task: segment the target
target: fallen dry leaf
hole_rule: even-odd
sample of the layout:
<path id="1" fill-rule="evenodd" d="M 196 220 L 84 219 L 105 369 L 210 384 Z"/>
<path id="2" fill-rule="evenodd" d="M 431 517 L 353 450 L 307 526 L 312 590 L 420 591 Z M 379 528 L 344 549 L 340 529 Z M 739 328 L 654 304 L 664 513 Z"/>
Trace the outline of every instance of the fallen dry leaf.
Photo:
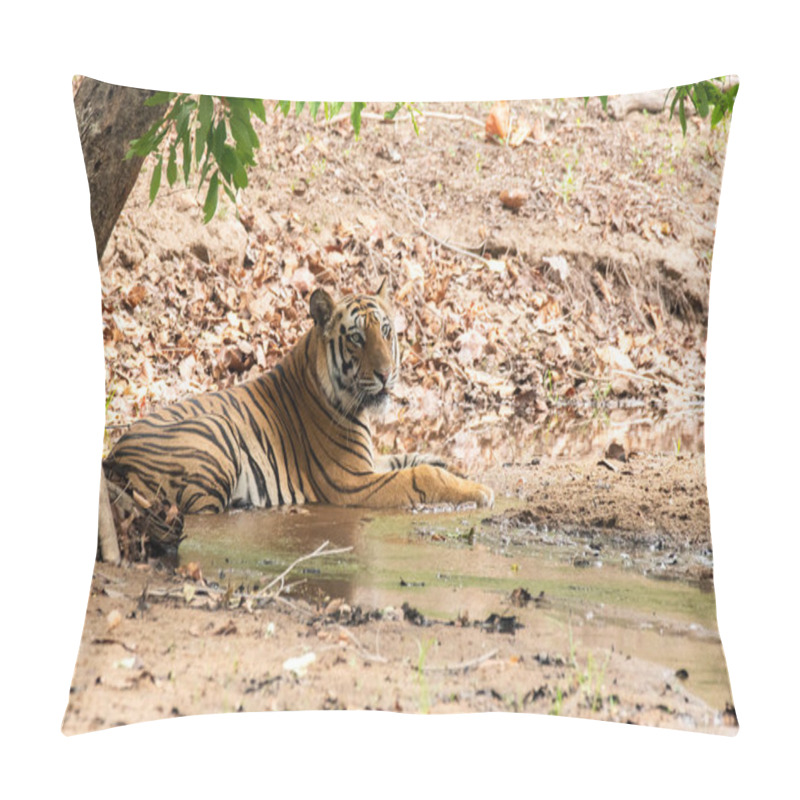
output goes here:
<path id="1" fill-rule="evenodd" d="M 497 136 L 504 140 L 508 136 L 510 120 L 510 104 L 506 101 L 499 101 L 493 105 L 486 120 L 485 128 L 487 136 Z"/>
<path id="2" fill-rule="evenodd" d="M 611 345 L 595 349 L 598 360 L 614 369 L 618 369 L 626 371 L 635 372 L 635 368 L 630 358 L 617 348 Z"/>
<path id="3" fill-rule="evenodd" d="M 133 309 L 145 299 L 146 293 L 146 288 L 140 284 L 133 287 L 127 294 L 127 302 Z"/>
<path id="4" fill-rule="evenodd" d="M 592 275 L 592 281 L 600 292 L 604 299 L 608 304 L 613 305 L 615 301 L 612 295 L 608 284 L 602 275 L 598 272 L 594 272 Z"/>
<path id="5" fill-rule="evenodd" d="M 473 330 L 469 330 L 462 334 L 456 339 L 455 344 L 459 348 L 456 356 L 459 362 L 463 365 L 470 366 L 482 357 L 487 343 L 487 338 L 477 331 Z"/>
<path id="6" fill-rule="evenodd" d="M 532 130 L 531 126 L 526 123 L 520 123 L 514 127 L 508 140 L 508 142 L 510 147 L 519 147 L 528 137 L 531 134 Z"/>

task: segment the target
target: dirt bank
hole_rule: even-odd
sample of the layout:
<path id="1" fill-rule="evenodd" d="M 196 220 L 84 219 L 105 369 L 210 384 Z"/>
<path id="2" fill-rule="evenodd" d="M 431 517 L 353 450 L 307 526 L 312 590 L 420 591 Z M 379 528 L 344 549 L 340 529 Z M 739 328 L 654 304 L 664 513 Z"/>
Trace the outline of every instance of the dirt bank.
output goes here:
<path id="1" fill-rule="evenodd" d="M 584 544 L 575 557 L 580 560 L 594 557 L 600 552 L 629 560 L 653 577 L 689 579 L 710 587 L 713 580 L 713 563 L 704 458 L 695 454 L 631 454 L 622 462 L 611 457 L 596 459 L 525 466 L 513 465 L 491 472 L 486 479 L 509 495 L 525 499 L 525 507 L 489 517 L 485 525 L 487 536 L 512 536 L 521 541 L 560 544 L 566 535 Z"/>

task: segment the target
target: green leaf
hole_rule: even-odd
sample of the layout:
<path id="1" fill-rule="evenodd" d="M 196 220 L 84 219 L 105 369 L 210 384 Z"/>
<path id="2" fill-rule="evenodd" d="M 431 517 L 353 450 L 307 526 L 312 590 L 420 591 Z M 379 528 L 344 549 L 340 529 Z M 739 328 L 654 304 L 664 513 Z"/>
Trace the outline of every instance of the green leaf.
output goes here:
<path id="1" fill-rule="evenodd" d="M 203 153 L 208 143 L 208 135 L 211 127 L 213 112 L 213 100 L 211 96 L 201 95 L 199 100 L 198 117 L 199 126 L 196 131 L 195 136 L 195 159 L 197 164 L 199 164 Z"/>
<path id="2" fill-rule="evenodd" d="M 238 146 L 250 149 L 252 148 L 249 132 L 249 122 L 247 122 L 237 115 L 233 115 L 229 120 L 232 135 L 234 140 Z"/>
<path id="3" fill-rule="evenodd" d="M 221 119 L 211 133 L 209 148 L 211 152 L 218 161 L 221 159 L 223 150 L 227 137 L 227 132 L 225 120 Z"/>
<path id="4" fill-rule="evenodd" d="M 684 104 L 685 100 L 684 97 L 681 97 L 679 103 L 679 118 L 682 130 L 683 135 L 685 138 L 687 129 L 686 122 L 686 118 Z"/>
<path id="5" fill-rule="evenodd" d="M 231 131 L 236 144 L 236 150 L 248 161 L 252 160 L 252 153 L 253 149 L 258 147 L 260 143 L 256 134 L 249 121 L 249 117 L 244 118 L 234 115 L 230 121 Z"/>
<path id="6" fill-rule="evenodd" d="M 176 95 L 176 93 L 170 92 L 165 92 L 155 92 L 152 96 L 145 100 L 144 105 L 150 107 L 163 105 L 171 101 Z"/>
<path id="7" fill-rule="evenodd" d="M 249 109 L 248 109 L 244 98 L 232 97 L 226 97 L 226 103 L 229 113 L 239 117 L 249 117 Z"/>
<path id="8" fill-rule="evenodd" d="M 299 116 L 303 109 L 305 105 L 305 101 L 297 101 L 295 104 L 295 116 Z"/>
<path id="9" fill-rule="evenodd" d="M 675 107 L 677 103 L 683 104 L 684 99 L 687 95 L 688 90 L 688 86 L 679 86 L 675 88 L 675 94 L 673 98 L 670 110 L 670 119 L 673 118 Z M 669 97 L 669 91 L 666 96 Z M 666 104 L 666 97 L 665 102 Z"/>
<path id="10" fill-rule="evenodd" d="M 702 83 L 699 83 L 694 85 L 694 91 L 693 102 L 700 116 L 704 119 L 708 114 L 709 108 L 705 88 Z"/>
<path id="11" fill-rule="evenodd" d="M 415 112 L 413 107 L 409 106 L 409 111 L 413 127 L 417 136 L 419 135 L 419 128 L 417 119 L 417 115 Z"/>
<path id="12" fill-rule="evenodd" d="M 237 189 L 246 188 L 248 184 L 247 170 L 241 163 L 238 168 L 233 173 L 233 181 L 234 185 Z"/>
<path id="13" fill-rule="evenodd" d="M 231 201 L 234 206 L 236 205 L 236 200 L 235 196 L 233 192 L 227 184 L 222 184 L 225 192 Z"/>
<path id="14" fill-rule="evenodd" d="M 703 81 L 702 86 L 704 87 L 709 105 L 716 105 L 719 101 L 722 95 L 720 89 L 714 84 L 708 81 Z"/>
<path id="15" fill-rule="evenodd" d="M 163 118 L 154 123 L 148 131 L 143 136 L 133 140 L 129 144 L 129 149 L 125 156 L 125 161 L 135 156 L 144 157 L 154 150 L 156 146 L 156 140 L 157 134 L 161 126 L 165 124 Z"/>
<path id="16" fill-rule="evenodd" d="M 192 155 L 191 139 L 188 131 L 187 131 L 182 141 L 183 153 L 183 175 L 185 184 L 188 186 L 189 182 L 189 177 L 191 169 Z"/>
<path id="17" fill-rule="evenodd" d="M 204 212 L 204 224 L 207 224 L 213 217 L 216 211 L 218 201 L 219 179 L 219 174 L 216 170 L 210 181 L 203 208 Z"/>
<path id="18" fill-rule="evenodd" d="M 225 180 L 230 181 L 234 173 L 242 167 L 241 162 L 234 148 L 229 145 L 225 144 L 221 152 L 217 158 L 218 164 Z"/>
<path id="19" fill-rule="evenodd" d="M 177 149 L 176 144 L 170 144 L 169 157 L 167 169 L 167 179 L 170 187 L 173 186 L 177 178 Z"/>
<path id="20" fill-rule="evenodd" d="M 389 120 L 393 120 L 399 111 L 405 104 L 401 102 L 397 102 L 394 107 L 394 108 L 384 113 L 384 118 Z"/>
<path id="21" fill-rule="evenodd" d="M 350 118 L 354 131 L 356 140 L 358 140 L 360 136 L 361 116 L 362 111 L 366 105 L 366 103 L 360 102 L 354 102 L 352 106 Z"/>
<path id="22" fill-rule="evenodd" d="M 266 114 L 263 100 L 254 98 L 248 98 L 246 102 L 250 111 L 258 117 L 262 122 L 266 122 Z"/>
<path id="23" fill-rule="evenodd" d="M 599 96 L 603 110 L 607 111 L 608 96 Z"/>
<path id="24" fill-rule="evenodd" d="M 160 186 L 162 169 L 162 157 L 159 156 L 151 178 L 149 193 L 150 204 L 152 205 L 158 192 Z"/>
<path id="25" fill-rule="evenodd" d="M 171 108 L 166 115 L 165 119 L 176 119 L 187 97 L 185 93 L 177 96 L 177 98 Z"/>
<path id="26" fill-rule="evenodd" d="M 206 95 L 200 95 L 198 107 L 198 120 L 201 129 L 209 127 L 213 111 L 213 97 Z"/>
<path id="27" fill-rule="evenodd" d="M 181 139 L 189 127 L 193 112 L 197 106 L 194 100 L 189 99 L 184 101 L 180 104 L 178 113 L 176 119 L 175 127 L 176 131 L 176 138 Z"/>
<path id="28" fill-rule="evenodd" d="M 320 104 L 317 100 L 316 102 L 309 102 L 309 112 L 315 122 L 316 120 Z"/>
<path id="29" fill-rule="evenodd" d="M 291 106 L 291 101 L 278 101 L 277 105 L 283 113 L 284 117 L 288 116 Z"/>

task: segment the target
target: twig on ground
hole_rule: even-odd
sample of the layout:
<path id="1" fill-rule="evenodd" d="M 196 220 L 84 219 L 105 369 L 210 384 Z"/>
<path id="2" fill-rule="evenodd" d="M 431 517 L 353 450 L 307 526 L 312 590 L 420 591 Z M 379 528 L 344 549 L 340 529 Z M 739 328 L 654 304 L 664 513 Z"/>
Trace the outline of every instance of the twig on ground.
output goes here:
<path id="1" fill-rule="evenodd" d="M 422 118 L 432 118 L 458 122 L 466 122 L 481 128 L 485 128 L 485 122 L 465 114 L 457 114 L 432 111 L 420 110 L 417 115 Z M 390 119 L 381 114 L 374 112 L 361 111 L 361 119 L 377 121 L 384 123 L 391 123 L 408 122 L 412 119 L 411 115 L 407 112 L 400 114 Z M 326 124 L 331 125 L 350 120 L 350 111 L 340 113 L 328 120 Z"/>
<path id="2" fill-rule="evenodd" d="M 396 195 L 404 204 L 404 208 L 401 209 L 409 221 L 423 234 L 441 246 L 447 249 L 469 258 L 476 259 L 488 267 L 490 263 L 489 260 L 471 250 L 460 247 L 440 238 L 425 228 L 424 226 L 426 215 L 425 209 L 419 201 L 417 202 L 421 209 L 421 217 L 416 220 L 410 209 L 411 199 L 407 192 L 401 192 L 396 188 Z"/>
<path id="3" fill-rule="evenodd" d="M 498 649 L 494 649 L 474 659 L 453 665 L 435 666 L 424 666 L 418 669 L 424 672 L 439 671 L 452 672 L 467 671 L 494 657 L 498 653 Z"/>
<path id="4" fill-rule="evenodd" d="M 279 594 L 284 588 L 286 576 L 299 564 L 316 557 L 332 555 L 348 552 L 352 550 L 352 546 L 330 550 L 325 549 L 331 543 L 327 540 L 311 553 L 301 556 L 293 562 L 279 575 L 257 593 L 257 597 L 262 597 L 268 594 L 276 584 L 281 584 L 274 593 Z"/>
<path id="5" fill-rule="evenodd" d="M 313 618 L 316 614 L 294 603 L 286 598 L 276 594 L 270 598 L 287 606 L 293 610 L 309 618 Z"/>
<path id="6" fill-rule="evenodd" d="M 382 663 L 388 663 L 388 659 L 377 654 L 370 653 L 360 642 L 353 633 L 343 626 L 339 625 L 340 631 L 344 632 L 349 640 L 354 644 L 360 656 L 367 660 Z"/>

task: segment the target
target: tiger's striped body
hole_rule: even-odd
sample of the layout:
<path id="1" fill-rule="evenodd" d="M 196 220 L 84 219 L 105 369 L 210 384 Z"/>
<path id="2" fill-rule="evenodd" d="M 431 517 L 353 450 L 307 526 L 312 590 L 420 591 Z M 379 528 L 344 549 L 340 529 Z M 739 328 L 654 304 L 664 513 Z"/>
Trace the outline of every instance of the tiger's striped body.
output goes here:
<path id="1" fill-rule="evenodd" d="M 321 289 L 310 298 L 314 326 L 275 369 L 256 379 L 224 391 L 193 397 L 135 422 L 115 446 L 105 465 L 108 474 L 148 498 L 164 497 L 185 513 L 216 512 L 232 506 L 270 506 L 310 503 L 387 508 L 438 502 L 492 504 L 492 490 L 448 473 L 438 459 L 416 454 L 375 458 L 368 412 L 384 405 L 397 378 L 399 363 L 397 339 L 385 294 L 349 296 L 337 304 Z"/>

